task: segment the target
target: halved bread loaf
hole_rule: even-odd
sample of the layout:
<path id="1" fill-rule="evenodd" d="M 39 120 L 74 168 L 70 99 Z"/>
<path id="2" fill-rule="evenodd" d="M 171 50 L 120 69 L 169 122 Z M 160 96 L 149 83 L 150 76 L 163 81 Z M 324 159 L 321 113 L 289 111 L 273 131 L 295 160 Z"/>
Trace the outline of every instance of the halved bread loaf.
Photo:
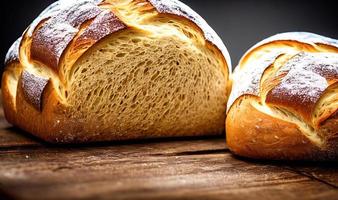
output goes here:
<path id="1" fill-rule="evenodd" d="M 314 34 L 301 32 L 279 34 L 262 41 L 249 50 L 242 58 L 233 76 L 233 87 L 228 103 L 228 115 L 226 121 L 227 144 L 234 153 L 239 155 L 253 158 L 272 159 L 332 160 L 338 160 L 338 41 Z"/>
<path id="2" fill-rule="evenodd" d="M 9 122 L 47 141 L 61 143 L 87 142 L 175 136 L 189 136 L 222 134 L 224 130 L 225 113 L 228 90 L 228 79 L 231 67 L 229 55 L 222 41 L 201 17 L 181 2 L 174 0 L 61 0 L 51 5 L 39 16 L 13 45 L 9 51 L 6 60 L 6 67 L 2 81 L 2 89 L 5 115 Z"/>

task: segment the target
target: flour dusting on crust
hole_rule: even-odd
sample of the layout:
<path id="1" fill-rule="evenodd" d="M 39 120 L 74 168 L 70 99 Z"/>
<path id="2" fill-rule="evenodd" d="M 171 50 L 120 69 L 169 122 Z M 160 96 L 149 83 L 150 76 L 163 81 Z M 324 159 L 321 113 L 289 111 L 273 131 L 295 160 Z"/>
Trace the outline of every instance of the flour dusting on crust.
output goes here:
<path id="1" fill-rule="evenodd" d="M 229 109 L 236 99 L 245 94 L 249 94 L 259 96 L 260 86 L 261 77 L 263 73 L 269 66 L 273 64 L 278 57 L 282 55 L 282 53 L 277 51 L 277 52 L 272 53 L 263 55 L 259 61 L 252 63 L 248 66 L 237 73 L 235 73 L 233 79 L 236 80 L 233 84 L 233 89 L 229 98 L 228 103 L 228 109 Z"/>
<path id="2" fill-rule="evenodd" d="M 57 68 L 59 61 L 64 49 L 74 37 L 79 30 L 68 24 L 63 23 L 61 24 L 49 24 L 44 26 L 44 27 L 37 31 L 37 37 L 33 38 L 31 53 L 32 58 L 36 60 L 42 61 L 42 62 L 47 64 L 54 69 L 58 69 Z"/>
<path id="3" fill-rule="evenodd" d="M 328 80 L 333 79 L 338 79 L 338 55 L 333 53 L 307 53 L 301 52 L 288 61 L 275 75 L 286 73 L 288 73 L 277 86 L 267 94 L 267 103 L 271 103 L 296 107 L 304 114 L 312 113 L 313 110 L 317 102 L 329 85 Z M 300 107 L 296 106 L 300 104 Z"/>
<path id="4" fill-rule="evenodd" d="M 15 61 L 19 61 L 19 48 L 22 38 L 23 37 L 21 37 L 17 39 L 12 45 L 8 51 L 5 58 L 5 65 L 9 64 L 11 62 Z"/>
<path id="5" fill-rule="evenodd" d="M 314 46 L 320 44 L 322 44 L 338 48 L 338 40 L 312 33 L 306 32 L 288 32 L 284 33 L 280 33 L 265 39 L 260 42 L 259 42 L 248 50 L 242 58 L 241 60 L 244 58 L 252 52 L 259 47 L 267 44 L 272 42 L 281 41 L 293 41 Z"/>
<path id="6" fill-rule="evenodd" d="M 95 17 L 101 13 L 101 9 L 95 4 L 95 1 L 81 0 L 83 1 L 73 1 L 64 4 L 60 2 L 59 6 L 53 6 L 50 12 L 47 11 L 43 16 L 47 16 L 51 14 L 55 14 L 49 18 L 39 29 L 34 31 L 32 38 L 31 54 L 33 59 L 37 60 L 45 64 L 55 70 L 59 69 L 58 68 L 59 60 L 63 52 L 78 32 L 80 25 L 86 21 Z"/>
<path id="7" fill-rule="evenodd" d="M 31 24 L 27 32 L 28 36 L 31 37 L 37 25 L 42 21 L 58 14 L 63 11 L 73 7 L 73 6 L 77 4 L 92 3 L 96 5 L 103 1 L 101 0 L 60 0 L 55 2 L 46 8 Z"/>
<path id="8" fill-rule="evenodd" d="M 156 8 L 158 12 L 172 14 L 184 17 L 190 20 L 200 27 L 202 30 L 206 39 L 207 40 L 216 46 L 222 53 L 225 58 L 228 65 L 229 70 L 231 71 L 231 60 L 228 52 L 222 40 L 217 34 L 208 24 L 201 16 L 194 11 L 188 6 L 181 2 L 177 0 L 149 0 L 150 3 Z"/>
<path id="9" fill-rule="evenodd" d="M 37 110 L 41 111 L 42 109 L 42 95 L 45 88 L 49 80 L 42 77 L 38 77 L 26 71 L 23 71 L 21 79 L 22 89 L 23 89 L 23 93 L 28 102 L 32 104 Z"/>
<path id="10" fill-rule="evenodd" d="M 295 85 L 292 86 L 287 90 L 290 92 L 298 93 L 299 96 L 304 96 L 306 93 L 310 95 L 303 100 L 309 103 L 309 105 L 318 100 L 319 96 L 327 87 L 328 81 L 337 80 L 338 74 L 338 58 L 336 53 L 318 52 L 312 54 L 308 53 L 301 53 L 290 60 L 287 65 L 281 67 L 275 76 L 278 77 L 282 74 L 290 73 L 282 80 L 284 80 L 283 84 L 291 83 L 296 85 L 296 81 L 300 84 L 298 91 L 292 89 Z M 276 49 L 262 57 L 257 59 L 251 63 L 247 63 L 248 67 L 242 68 L 238 66 L 234 74 L 233 81 L 234 79 L 233 87 L 228 104 L 228 109 L 239 96 L 246 94 L 251 94 L 259 96 L 257 85 L 257 77 L 260 78 L 263 72 L 262 68 L 265 64 L 265 57 L 279 50 L 277 46 Z M 277 41 L 295 41 L 307 45 L 315 46 L 321 44 L 327 45 L 338 49 L 338 40 L 333 39 L 315 34 L 304 32 L 289 32 L 287 33 L 282 33 L 268 38 L 258 43 L 248 50 L 242 58 L 242 60 L 251 55 L 250 53 L 256 51 L 262 51 L 257 49 L 262 46 Z M 292 80 L 291 77 L 296 77 L 298 76 L 310 77 L 303 80 Z M 302 87 L 305 85 L 312 85 L 313 90 L 307 91 Z M 280 88 L 275 88 L 275 90 L 270 92 L 270 96 L 273 91 L 277 95 L 282 89 L 280 85 Z M 268 95 L 266 100 L 271 100 Z M 290 49 L 295 48 L 290 45 Z M 250 68 L 259 68 L 257 69 L 248 69 Z M 294 65 L 298 65 L 295 69 Z M 254 73 L 256 77 L 252 76 Z M 290 93 L 289 97 L 293 95 Z"/>
<path id="11" fill-rule="evenodd" d="M 126 25 L 113 13 L 107 10 L 108 11 L 104 11 L 93 20 L 93 21 L 86 29 L 81 35 L 78 39 L 79 41 L 82 40 L 86 40 L 91 39 L 89 40 L 97 41 L 110 34 L 126 28 L 127 28 L 127 25 Z"/>
<path id="12" fill-rule="evenodd" d="M 334 53 L 310 53 L 300 52 L 286 63 L 287 64 L 283 67 L 277 72 L 278 74 L 291 71 L 293 70 L 306 71 L 310 71 L 319 75 L 327 79 L 338 79 L 338 54 Z"/>

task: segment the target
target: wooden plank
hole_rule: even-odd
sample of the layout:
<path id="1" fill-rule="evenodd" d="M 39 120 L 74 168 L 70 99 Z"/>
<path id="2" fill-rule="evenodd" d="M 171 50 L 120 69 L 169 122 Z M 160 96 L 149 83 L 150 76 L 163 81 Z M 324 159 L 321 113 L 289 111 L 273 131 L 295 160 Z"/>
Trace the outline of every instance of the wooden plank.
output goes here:
<path id="1" fill-rule="evenodd" d="M 250 162 L 234 158 L 224 147 L 222 139 L 153 142 L 96 147 L 56 148 L 9 149 L 0 151 L 0 188 L 15 199 L 149 199 L 170 199 L 174 198 L 185 199 L 199 198 L 206 199 L 259 199 L 268 197 L 274 199 L 318 199 L 336 199 L 338 191 L 331 186 L 277 165 L 272 164 Z"/>
<path id="2" fill-rule="evenodd" d="M 291 169 L 296 172 L 309 177 L 330 185 L 337 189 L 338 191 L 338 161 L 334 162 L 326 162 L 328 163 L 315 162 L 291 163 L 286 167 Z"/>
<path id="3" fill-rule="evenodd" d="M 300 175 L 305 176 L 313 180 L 315 180 L 331 186 L 332 187 L 337 189 L 338 191 L 338 161 L 319 162 L 311 161 L 269 161 L 255 160 L 237 157 L 237 159 L 241 159 L 249 164 L 260 164 L 265 165 L 263 164 L 278 166 L 284 168 L 284 169 L 292 171 Z"/>

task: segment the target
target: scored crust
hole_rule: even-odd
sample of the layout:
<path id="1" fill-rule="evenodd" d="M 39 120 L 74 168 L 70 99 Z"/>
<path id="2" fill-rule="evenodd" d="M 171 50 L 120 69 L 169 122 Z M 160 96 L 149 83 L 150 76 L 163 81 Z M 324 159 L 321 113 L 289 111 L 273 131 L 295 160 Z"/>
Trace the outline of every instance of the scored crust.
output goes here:
<path id="1" fill-rule="evenodd" d="M 33 32 L 32 39 L 32 44 L 30 48 L 31 58 L 41 62 L 55 70 L 58 70 L 59 62 L 61 56 L 64 51 L 68 45 L 73 39 L 78 32 L 80 27 L 84 22 L 93 18 L 100 14 L 101 10 L 97 5 L 90 1 L 80 1 L 71 5 L 71 6 L 62 8 L 59 12 L 52 16 L 44 22 Z"/>
<path id="2" fill-rule="evenodd" d="M 304 120 L 311 124 L 312 120 L 312 114 L 316 108 L 316 104 L 330 84 L 330 82 L 337 81 L 338 79 L 338 54 L 330 54 L 322 55 L 318 53 L 316 54 L 312 54 L 300 53 L 292 58 L 277 72 L 277 76 L 282 73 L 288 73 L 282 79 L 278 85 L 268 92 L 266 99 L 266 103 L 276 105 L 280 107 L 286 107 L 294 112 L 299 114 Z"/>
<path id="3" fill-rule="evenodd" d="M 309 139 L 301 133 L 296 124 L 285 121 L 271 116 L 256 109 L 252 104 L 252 102 L 259 101 L 258 97 L 247 95 L 243 96 L 234 103 L 228 114 L 226 123 L 227 129 L 227 144 L 236 154 L 248 157 L 263 159 L 311 159 L 316 157 L 320 149 L 311 143 Z"/>
<path id="4" fill-rule="evenodd" d="M 338 130 L 337 121 L 338 99 L 338 89 L 337 85 L 338 79 L 338 41 L 310 33 L 299 32 L 301 33 L 286 33 L 277 35 L 260 42 L 252 48 L 243 56 L 233 76 L 233 87 L 228 104 L 228 115 L 226 121 L 227 142 L 231 150 L 238 155 L 256 158 L 281 159 L 327 160 L 338 159 L 338 140 L 337 136 Z"/>
<path id="5" fill-rule="evenodd" d="M 37 110 L 41 111 L 42 101 L 42 95 L 45 88 L 49 81 L 49 80 L 42 77 L 38 77 L 26 71 L 22 71 L 21 81 L 21 85 L 23 89 L 23 92 L 24 96 L 28 102 L 32 103 L 32 104 Z"/>
<path id="6" fill-rule="evenodd" d="M 214 45 L 221 51 L 223 55 L 226 59 L 226 61 L 228 64 L 228 70 L 232 71 L 231 70 L 230 65 L 231 67 L 231 60 L 228 52 L 222 40 L 216 33 L 207 23 L 205 20 L 192 10 L 192 9 L 181 2 L 177 0 L 149 0 L 150 3 L 156 8 L 159 13 L 163 13 L 170 14 L 183 17 L 190 20 L 198 26 L 203 32 L 206 40 L 213 44 Z"/>
<path id="7" fill-rule="evenodd" d="M 96 47 L 101 46 L 115 35 L 119 37 L 125 33 L 134 32 L 141 35 L 152 31 L 146 25 L 151 24 L 161 25 L 161 19 L 167 19 L 180 25 L 180 23 L 186 26 L 196 34 L 191 36 L 192 44 L 202 45 L 196 48 L 205 48 L 212 54 L 219 65 L 223 80 L 218 84 L 226 83 L 231 68 L 230 57 L 222 41 L 201 17 L 185 5 L 177 1 L 121 0 L 117 1 L 105 0 L 61 0 L 54 3 L 42 12 L 10 49 L 5 60 L 6 68 L 2 81 L 5 116 L 9 122 L 47 141 L 63 143 L 99 141 L 153 137 L 150 135 L 133 133 L 122 135 L 115 135 L 111 132 L 97 128 L 97 124 L 75 117 L 70 113 L 75 102 L 67 101 L 73 97 L 70 93 L 70 88 L 74 86 L 72 73 L 77 72 L 75 66 L 91 54 Z M 222 105 L 225 109 L 226 93 L 225 86 L 217 86 L 217 92 L 224 90 L 218 98 L 218 102 L 223 97 Z M 219 134 L 224 130 L 224 126 L 220 127 L 213 133 L 203 133 L 198 131 L 187 133 L 187 135 Z M 160 131 L 155 137 L 177 136 L 177 133 L 166 133 L 161 135 Z M 224 118 L 226 113 L 222 112 L 218 119 Z M 179 27 L 176 30 L 185 31 Z M 209 60 L 210 64 L 215 61 Z"/>

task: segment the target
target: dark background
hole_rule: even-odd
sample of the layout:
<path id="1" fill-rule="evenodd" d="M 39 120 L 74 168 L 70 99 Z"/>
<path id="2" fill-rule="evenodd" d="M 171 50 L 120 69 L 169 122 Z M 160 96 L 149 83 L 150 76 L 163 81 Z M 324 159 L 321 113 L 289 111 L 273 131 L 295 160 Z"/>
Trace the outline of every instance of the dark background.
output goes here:
<path id="1" fill-rule="evenodd" d="M 229 50 L 234 66 L 235 66 L 243 53 L 250 47 L 257 42 L 267 37 L 277 33 L 291 31 L 307 31 L 338 39 L 338 7 L 334 1 L 289 0 L 263 0 L 265 1 L 253 0 L 182 0 L 200 14 L 213 27 L 223 40 Z M 2 36 L 1 38 L 0 61 L 3 61 L 6 53 L 11 44 L 16 40 L 25 29 L 42 10 L 54 1 L 52 0 L 27 0 L 23 1 L 7 0 L 1 0 L 1 31 Z M 3 65 L 1 63 L 1 72 Z"/>

